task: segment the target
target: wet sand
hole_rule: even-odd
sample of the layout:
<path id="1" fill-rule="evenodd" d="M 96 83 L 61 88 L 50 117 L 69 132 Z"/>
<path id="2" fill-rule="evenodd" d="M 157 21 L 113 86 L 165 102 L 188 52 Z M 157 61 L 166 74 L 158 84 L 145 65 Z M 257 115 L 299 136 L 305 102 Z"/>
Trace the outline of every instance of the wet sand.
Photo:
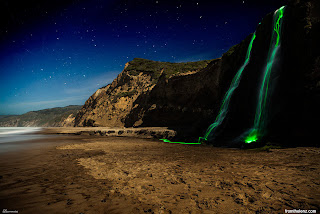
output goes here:
<path id="1" fill-rule="evenodd" d="M 62 136 L 57 138 L 39 139 L 24 143 L 32 145 L 31 149 L 23 149 L 16 152 L 9 152 L 0 156 L 0 209 L 17 210 L 21 213 L 151 213 L 284 213 L 284 209 L 316 209 L 320 212 L 320 149 L 307 147 L 271 150 L 267 152 L 219 148 L 206 146 L 166 144 L 155 140 L 119 137 L 71 136 Z"/>

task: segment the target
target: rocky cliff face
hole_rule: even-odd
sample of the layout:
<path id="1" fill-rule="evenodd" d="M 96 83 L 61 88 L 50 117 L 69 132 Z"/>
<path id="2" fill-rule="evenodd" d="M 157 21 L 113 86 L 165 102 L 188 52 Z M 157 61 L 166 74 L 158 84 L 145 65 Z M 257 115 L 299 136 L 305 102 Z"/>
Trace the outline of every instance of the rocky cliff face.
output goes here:
<path id="1" fill-rule="evenodd" d="M 163 126 L 168 127 L 177 131 L 179 137 L 183 140 L 197 140 L 196 138 L 205 131 L 205 130 L 214 120 L 220 107 L 220 103 L 233 77 L 244 60 L 248 45 L 250 41 L 251 35 L 241 43 L 232 48 L 219 59 L 214 60 L 205 68 L 197 72 L 184 75 L 179 75 L 168 78 L 160 77 L 158 84 L 155 85 L 153 89 L 141 95 L 134 103 L 134 105 L 125 121 L 125 126 Z"/>
<path id="2" fill-rule="evenodd" d="M 73 127 L 76 114 L 80 110 L 81 106 L 72 105 L 74 106 L 60 107 L 54 108 L 37 111 L 33 111 L 20 115 L 8 116 L 4 116 L 0 118 L 0 127 Z"/>
<path id="3" fill-rule="evenodd" d="M 211 123 L 216 114 L 225 91 L 234 75 L 243 62 L 251 36 L 251 35 L 241 43 L 233 47 L 220 59 L 188 63 L 164 63 L 141 59 L 135 59 L 127 64 L 123 72 L 109 85 L 100 89 L 88 99 L 83 107 L 79 112 L 76 118 L 76 126 L 105 126 L 114 127 L 163 126 L 178 130 L 180 135 L 195 136 Z"/>
<path id="4" fill-rule="evenodd" d="M 137 107 L 140 104 L 135 101 L 153 89 L 161 79 L 169 79 L 181 75 L 187 75 L 188 73 L 195 73 L 204 68 L 210 63 L 210 61 L 206 61 L 183 63 L 175 63 L 157 62 L 149 60 L 137 58 L 126 64 L 125 68 L 112 83 L 100 89 L 96 92 L 88 99 L 83 107 L 79 112 L 76 118 L 75 123 L 76 126 L 95 126 L 118 127 L 124 127 L 132 109 Z M 135 121 L 136 126 L 140 125 L 144 122 L 138 118 L 139 121 Z"/>
<path id="5" fill-rule="evenodd" d="M 245 40 L 233 47 L 219 59 L 204 63 L 197 63 L 198 67 L 190 69 L 190 65 L 179 66 L 171 63 L 173 67 L 180 67 L 179 71 L 148 60 L 136 59 L 129 63 L 125 69 L 112 84 L 100 89 L 93 95 L 89 99 L 76 117 L 76 126 L 124 126 L 128 127 L 137 126 L 163 126 L 175 129 L 178 133 L 178 137 L 191 141 L 203 135 L 208 126 L 214 121 L 220 107 L 221 101 L 228 88 L 233 77 L 243 63 L 251 37 L 251 34 Z M 268 108 L 269 125 L 266 140 L 278 141 L 284 144 L 298 142 L 307 136 L 314 137 L 317 133 L 317 124 L 320 118 L 319 112 L 320 106 L 320 67 L 319 40 L 320 36 L 319 1 L 301 0 L 290 1 L 285 10 L 282 31 L 281 48 L 274 66 L 276 71 L 272 74 L 270 86 L 272 94 Z M 240 84 L 231 100 L 228 114 L 217 134 L 216 144 L 233 140 L 251 128 L 253 124 L 262 72 L 266 64 L 273 27 L 273 11 L 265 17 L 258 26 L 256 32 L 256 38 L 253 44 L 250 61 L 243 73 Z"/>

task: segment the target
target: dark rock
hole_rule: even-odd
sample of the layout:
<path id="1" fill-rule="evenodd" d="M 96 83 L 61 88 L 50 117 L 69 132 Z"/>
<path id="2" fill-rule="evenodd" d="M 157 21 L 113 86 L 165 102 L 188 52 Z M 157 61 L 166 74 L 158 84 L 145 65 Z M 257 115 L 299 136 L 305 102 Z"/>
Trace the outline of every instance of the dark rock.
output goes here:
<path id="1" fill-rule="evenodd" d="M 67 205 L 69 205 L 73 204 L 72 199 L 67 199 Z"/>

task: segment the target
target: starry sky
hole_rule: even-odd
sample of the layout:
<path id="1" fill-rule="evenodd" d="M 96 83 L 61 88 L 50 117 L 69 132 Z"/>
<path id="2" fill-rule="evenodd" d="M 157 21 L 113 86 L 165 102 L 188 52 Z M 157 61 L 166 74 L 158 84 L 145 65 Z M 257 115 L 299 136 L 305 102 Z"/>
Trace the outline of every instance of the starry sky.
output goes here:
<path id="1" fill-rule="evenodd" d="M 0 4 L 1 19 L 0 24 L 0 115 L 15 114 L 21 114 L 29 111 L 75 104 L 82 105 L 97 89 L 110 83 L 123 69 L 125 63 L 136 57 L 160 61 L 180 62 L 201 60 L 218 58 L 231 47 L 238 43 L 255 30 L 257 25 L 265 15 L 284 5 L 285 1 L 275 0 L 164 0 L 28 0 L 2 0 Z"/>

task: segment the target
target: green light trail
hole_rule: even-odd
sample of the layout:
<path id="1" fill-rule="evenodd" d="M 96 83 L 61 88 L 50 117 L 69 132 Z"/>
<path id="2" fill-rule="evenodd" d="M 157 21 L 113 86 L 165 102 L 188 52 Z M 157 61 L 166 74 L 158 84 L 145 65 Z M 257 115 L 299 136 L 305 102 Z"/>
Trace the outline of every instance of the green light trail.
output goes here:
<path id="1" fill-rule="evenodd" d="M 193 143 L 179 142 L 173 142 L 167 139 L 159 139 L 162 141 L 166 143 L 176 144 L 180 144 L 193 145 L 191 144 L 198 145 L 202 143 Z"/>
<path id="2" fill-rule="evenodd" d="M 245 143 L 251 143 L 256 141 L 262 136 L 266 118 L 266 107 L 268 95 L 270 75 L 271 75 L 272 67 L 276 54 L 279 49 L 279 47 L 281 36 L 281 28 L 283 15 L 285 7 L 286 6 L 282 6 L 282 7 L 275 11 L 274 16 L 273 30 L 271 42 L 269 50 L 268 58 L 267 63 L 265 70 L 263 79 L 259 93 L 259 97 L 255 116 L 253 128 L 249 132 L 248 136 L 244 139 Z"/>
<path id="3" fill-rule="evenodd" d="M 208 138 L 214 129 L 220 125 L 223 121 L 226 116 L 228 111 L 228 107 L 233 93 L 238 86 L 240 82 L 241 76 L 243 71 L 249 62 L 253 43 L 256 37 L 256 34 L 254 33 L 251 39 L 246 55 L 245 61 L 243 65 L 240 68 L 233 79 L 229 88 L 224 97 L 218 114 L 215 120 L 215 122 L 210 125 L 205 134 L 204 137 L 199 137 L 198 143 L 205 142 Z"/>

